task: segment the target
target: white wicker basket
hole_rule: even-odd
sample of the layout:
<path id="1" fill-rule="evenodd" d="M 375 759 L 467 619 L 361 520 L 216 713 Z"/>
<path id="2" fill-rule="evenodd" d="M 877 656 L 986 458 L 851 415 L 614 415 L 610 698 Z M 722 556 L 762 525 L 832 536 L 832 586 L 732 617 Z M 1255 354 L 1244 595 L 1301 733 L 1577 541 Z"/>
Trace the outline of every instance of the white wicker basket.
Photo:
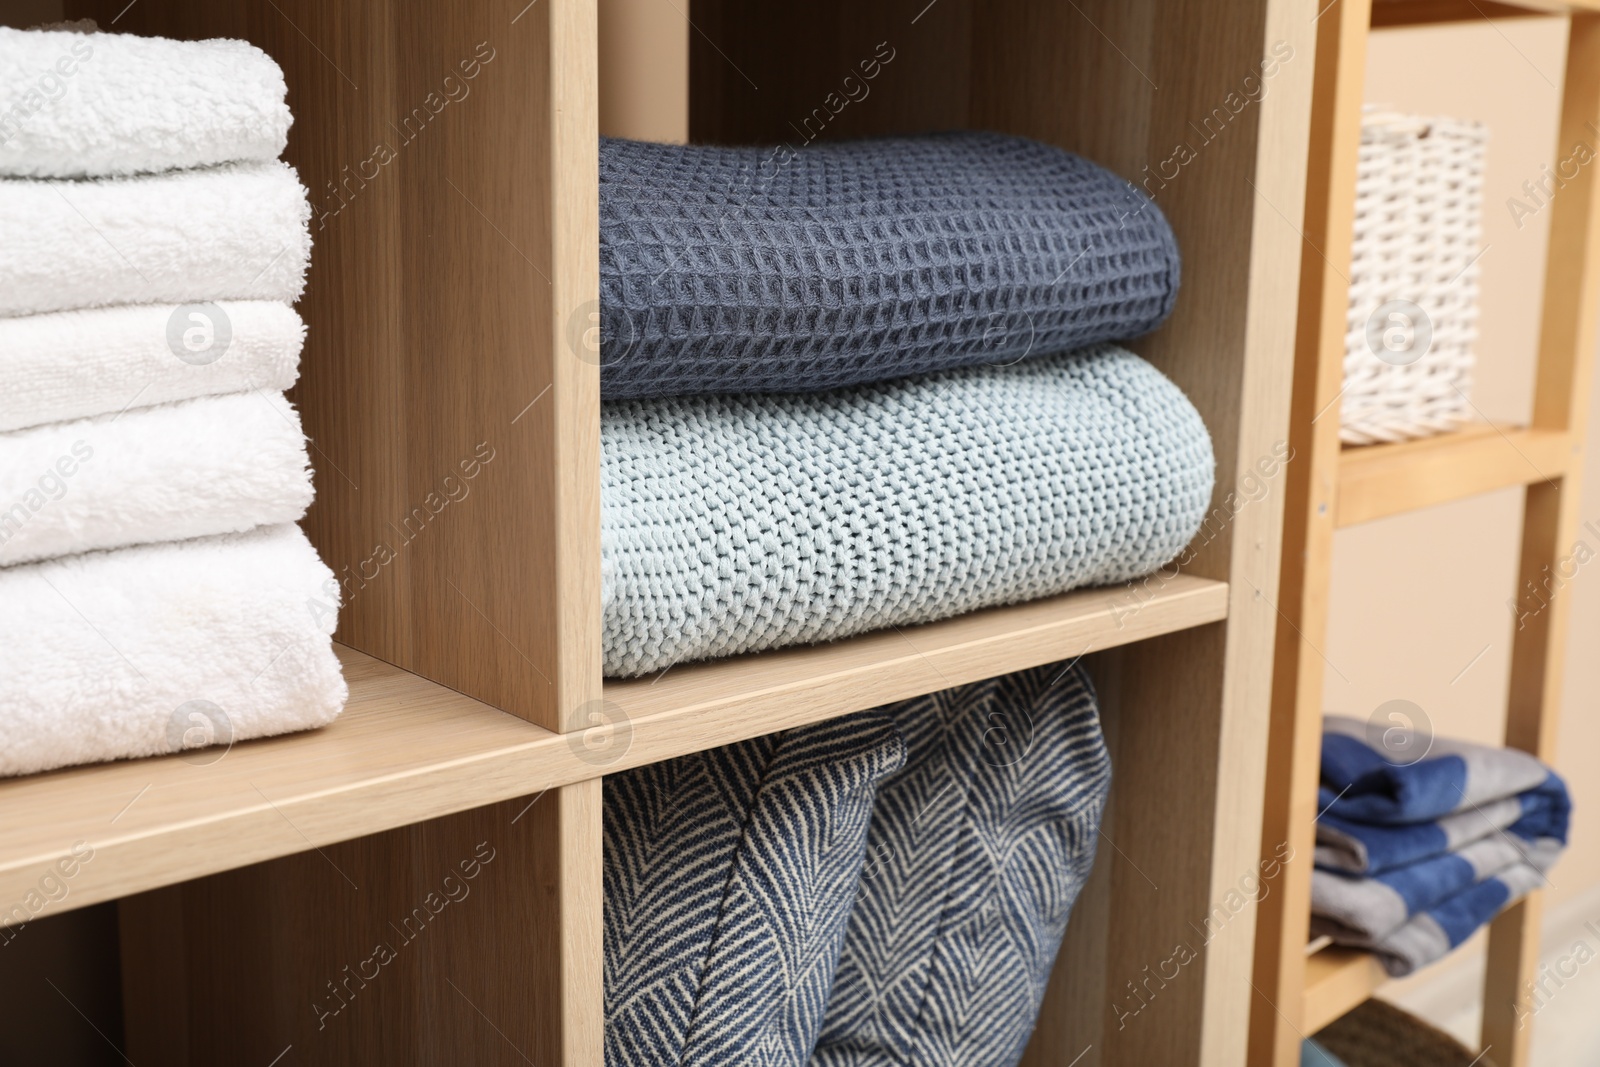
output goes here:
<path id="1" fill-rule="evenodd" d="M 1359 161 L 1341 416 L 1341 440 L 1352 445 L 1399 441 L 1453 430 L 1467 420 L 1476 328 L 1486 129 L 1481 124 L 1446 118 L 1423 118 L 1373 110 L 1364 115 Z"/>

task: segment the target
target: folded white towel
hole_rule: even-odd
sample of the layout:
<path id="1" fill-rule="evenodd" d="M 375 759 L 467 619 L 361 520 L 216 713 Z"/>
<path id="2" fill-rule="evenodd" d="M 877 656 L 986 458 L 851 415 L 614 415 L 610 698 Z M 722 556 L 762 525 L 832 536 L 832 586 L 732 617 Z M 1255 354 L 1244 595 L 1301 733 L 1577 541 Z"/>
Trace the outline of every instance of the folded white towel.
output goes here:
<path id="1" fill-rule="evenodd" d="M 181 41 L 110 33 L 0 29 L 0 83 L 7 90 L 0 114 L 0 175 L 29 177 L 73 177 L 123 175 L 234 162 L 275 160 L 284 149 L 291 120 L 282 72 L 273 60 L 253 44 L 236 40 Z"/>
<path id="2" fill-rule="evenodd" d="M 93 553 L 0 571 L 0 757 L 0 775 L 16 775 L 81 763 L 164 753 L 209 743 L 221 744 L 326 725 L 341 711 L 348 695 L 331 643 L 338 602 L 338 584 L 297 527 L 284 524 L 243 534 Z M 226 753 L 221 748 L 189 757 L 206 762 Z"/>
<path id="3" fill-rule="evenodd" d="M 298 314 L 287 304 L 270 301 L 220 301 L 214 304 L 136 305 L 59 312 L 0 319 L 0 432 L 198 397 L 256 389 L 280 393 L 295 384 L 305 328 Z"/>
<path id="4" fill-rule="evenodd" d="M 299 520 L 314 496 L 304 437 L 297 414 L 282 395 L 252 392 L 197 399 L 0 434 L 0 566 L 87 551 L 248 530 L 264 524 Z"/>
<path id="5" fill-rule="evenodd" d="M 261 299 L 294 302 L 302 291 L 310 254 L 309 207 L 305 191 L 293 169 L 282 162 L 237 164 L 150 176 L 82 181 L 7 180 L 0 194 L 0 314 L 10 315 L 120 304 L 189 302 L 230 299 Z"/>

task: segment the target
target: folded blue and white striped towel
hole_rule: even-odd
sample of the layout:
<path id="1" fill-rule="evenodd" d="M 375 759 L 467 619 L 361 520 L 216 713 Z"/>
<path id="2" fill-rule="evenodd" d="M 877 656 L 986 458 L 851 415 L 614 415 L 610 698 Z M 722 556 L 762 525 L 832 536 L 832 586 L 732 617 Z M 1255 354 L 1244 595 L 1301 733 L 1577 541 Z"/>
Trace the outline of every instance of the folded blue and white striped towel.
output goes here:
<path id="1" fill-rule="evenodd" d="M 1409 730 L 1385 729 L 1383 736 L 1390 748 L 1369 737 L 1370 723 L 1341 716 L 1325 716 L 1319 810 L 1351 822 L 1382 825 L 1415 824 L 1466 811 L 1489 802 L 1515 796 L 1546 786 L 1554 776 L 1535 756 L 1518 750 L 1443 738 L 1421 739 Z M 1410 752 L 1426 742 L 1425 756 L 1410 762 L 1396 758 L 1395 752 Z"/>
<path id="2" fill-rule="evenodd" d="M 1493 834 L 1452 852 L 1444 853 L 1370 877 L 1360 877 L 1319 869 L 1313 872 L 1314 933 L 1328 935 L 1345 944 L 1377 941 L 1414 918 L 1488 878 L 1518 865 L 1534 866 L 1512 837 Z"/>
<path id="3" fill-rule="evenodd" d="M 1545 781 L 1533 789 L 1517 795 L 1474 805 L 1466 810 L 1423 822 L 1398 825 L 1373 825 L 1339 817 L 1330 810 L 1317 821 L 1316 866 L 1355 875 L 1373 875 L 1456 851 L 1487 837 L 1503 834 L 1513 836 L 1534 865 L 1547 867 L 1565 845 L 1571 804 L 1565 785 L 1558 776 L 1548 773 Z"/>
<path id="4" fill-rule="evenodd" d="M 1566 844 L 1571 803 L 1564 781 L 1528 753 L 1436 738 L 1422 758 L 1406 763 L 1393 759 L 1393 752 L 1415 752 L 1420 739 L 1410 732 L 1385 731 L 1392 750 L 1366 740 L 1366 723 L 1330 715 L 1324 722 L 1322 792 L 1312 893 L 1312 933 L 1376 953 L 1391 976 L 1404 975 L 1446 954 L 1510 903 L 1537 887 Z"/>
<path id="5" fill-rule="evenodd" d="M 1394 887 L 1374 879 L 1353 879 L 1320 870 L 1313 873 L 1313 936 L 1329 935 L 1336 943 L 1374 952 L 1391 977 L 1404 976 L 1446 955 L 1512 903 L 1543 884 L 1544 874 L 1526 862 L 1516 861 L 1473 882 L 1471 876 L 1486 858 L 1499 852 L 1492 840 L 1469 846 L 1463 853 L 1437 857 L 1415 866 L 1427 866 L 1444 881 L 1454 882 L 1464 872 L 1467 883 L 1414 913 L 1398 925 L 1375 936 L 1330 917 L 1327 913 L 1339 905 L 1349 909 L 1349 920 L 1375 924 L 1380 916 L 1403 911 L 1405 902 Z M 1419 871 L 1408 892 L 1426 891 L 1425 875 Z M 1330 880 L 1341 884 L 1330 887 Z"/>

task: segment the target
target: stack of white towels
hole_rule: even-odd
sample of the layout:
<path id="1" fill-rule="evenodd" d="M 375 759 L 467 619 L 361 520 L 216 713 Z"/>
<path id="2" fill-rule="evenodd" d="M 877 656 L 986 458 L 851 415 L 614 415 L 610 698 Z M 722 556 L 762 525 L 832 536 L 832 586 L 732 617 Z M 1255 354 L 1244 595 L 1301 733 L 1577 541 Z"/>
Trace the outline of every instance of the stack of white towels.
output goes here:
<path id="1" fill-rule="evenodd" d="M 293 169 L 279 160 L 291 121 L 282 73 L 268 55 L 240 41 L 181 42 L 72 28 L 0 32 L 0 80 L 11 100 L 0 114 L 0 775 L 14 775 L 87 762 L 164 753 L 321 726 L 339 714 L 348 695 L 332 646 L 339 587 L 296 524 L 314 496 L 300 417 L 283 395 L 296 380 L 305 327 L 292 305 L 302 292 L 310 255 L 309 200 Z"/>

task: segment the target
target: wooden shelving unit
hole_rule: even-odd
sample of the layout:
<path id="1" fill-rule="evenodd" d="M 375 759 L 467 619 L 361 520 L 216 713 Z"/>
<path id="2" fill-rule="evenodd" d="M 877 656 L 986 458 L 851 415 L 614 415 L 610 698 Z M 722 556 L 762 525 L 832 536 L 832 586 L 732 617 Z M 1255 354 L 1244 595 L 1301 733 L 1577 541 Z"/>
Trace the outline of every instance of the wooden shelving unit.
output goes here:
<path id="1" fill-rule="evenodd" d="M 1323 675 L 1333 530 L 1500 489 L 1525 488 L 1518 589 L 1535 588 L 1575 542 L 1584 435 L 1600 304 L 1600 188 L 1590 172 L 1567 184 L 1554 204 L 1530 426 L 1474 426 L 1433 438 L 1392 445 L 1340 447 L 1337 418 L 1318 418 L 1337 402 L 1342 386 L 1356 175 L 1369 29 L 1565 13 L 1571 20 L 1559 144 L 1591 143 L 1590 124 L 1600 120 L 1600 7 L 1589 0 L 1561 5 L 1488 3 L 1483 0 L 1333 0 L 1318 17 L 1317 64 L 1304 232 L 1310 254 L 1303 256 L 1290 437 L 1297 456 L 1288 481 L 1268 775 L 1262 841 L 1264 857 L 1288 843 L 1294 856 L 1263 895 L 1258 921 L 1249 1062 L 1255 1067 L 1289 1067 L 1299 1062 L 1301 1040 L 1363 1002 L 1388 980 L 1381 966 L 1367 954 L 1335 947 L 1307 955 L 1323 700 Z M 1504 743 L 1554 761 L 1568 597 L 1557 595 L 1515 630 Z M 1498 1067 L 1527 1067 L 1532 1027 L 1517 1026 L 1538 962 L 1540 899 L 1537 893 L 1506 910 L 1491 926 L 1481 1042 Z"/>
<path id="2" fill-rule="evenodd" d="M 0 887 L 23 888 L 78 838 L 97 850 L 55 909 L 119 899 L 128 1058 L 143 1064 L 270 1063 L 292 1045 L 295 1063 L 513 1063 L 597 1067 L 602 1063 L 600 784 L 605 773 L 1029 666 L 1091 653 L 1116 779 L 1096 873 L 1078 903 L 1027 1061 L 1032 1067 L 1233 1064 L 1243 1060 L 1253 938 L 1248 911 L 1213 939 L 1196 941 L 1193 924 L 1256 866 L 1283 492 L 1248 493 L 1284 440 L 1301 239 L 1287 220 L 1303 214 L 1314 6 L 1311 0 L 1183 6 L 1156 0 L 956 0 L 784 5 L 695 0 L 692 26 L 674 0 L 541 0 L 537 3 L 268 0 L 76 0 L 66 12 L 134 33 L 251 39 L 283 65 L 296 118 L 287 155 L 313 194 L 315 260 L 302 311 L 310 330 L 297 400 L 314 446 L 318 499 L 305 525 L 325 560 L 349 582 L 339 633 L 354 699 L 341 721 L 318 733 L 241 744 L 211 767 L 162 758 L 0 783 L 0 799 L 46 815 L 0 832 Z M 1184 249 L 1185 286 L 1171 322 L 1134 346 L 1188 393 L 1211 429 L 1218 465 L 1213 513 L 1180 574 L 804 649 L 675 668 L 658 678 L 606 683 L 600 671 L 599 371 L 585 339 L 597 305 L 597 135 L 783 142 L 880 43 L 893 52 L 867 98 L 850 103 L 824 137 L 988 127 L 1059 143 L 1141 182 L 1206 113 L 1265 77 L 1272 84 L 1154 193 Z M 442 912 L 449 930 L 402 954 L 330 1021 L 309 1009 L 475 849 L 495 852 L 470 903 Z M 481 445 L 494 449 L 470 493 L 396 550 L 394 526 Z M 1119 998 L 1181 939 L 1195 944 L 1190 963 L 1137 1025 L 1119 1025 Z M 402 142 L 395 126 L 477 58 L 472 84 Z M 396 557 L 374 571 L 375 544 Z"/>

